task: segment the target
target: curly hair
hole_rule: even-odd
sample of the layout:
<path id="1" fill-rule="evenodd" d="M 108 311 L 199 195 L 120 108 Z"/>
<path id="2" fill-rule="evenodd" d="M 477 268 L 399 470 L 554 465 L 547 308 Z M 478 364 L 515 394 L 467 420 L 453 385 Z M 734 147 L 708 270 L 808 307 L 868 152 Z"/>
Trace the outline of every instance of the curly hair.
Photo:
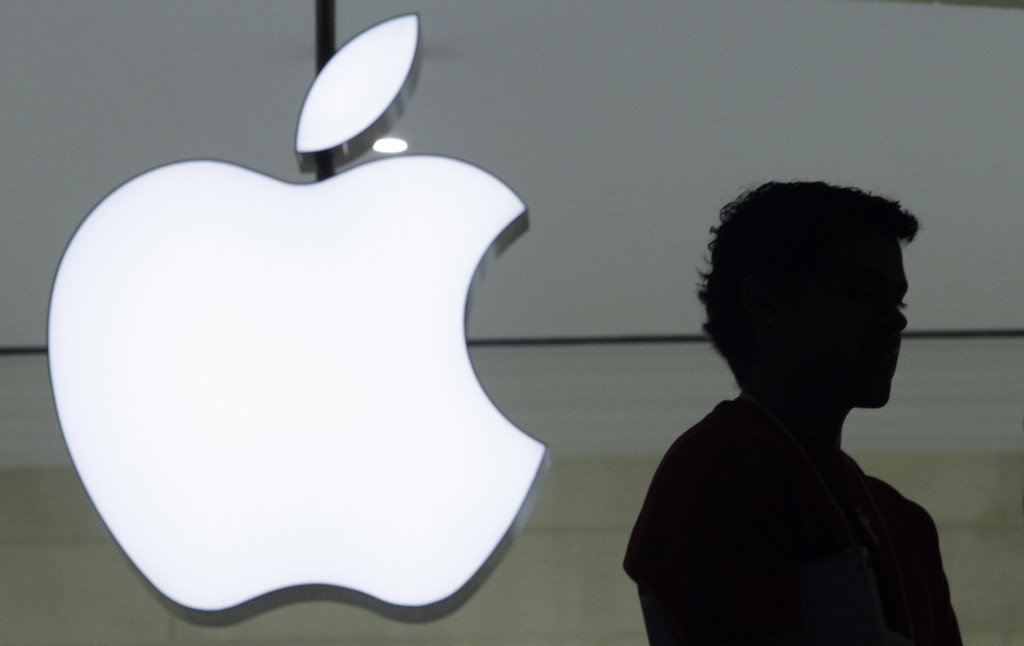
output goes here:
<path id="1" fill-rule="evenodd" d="M 746 276 L 757 275 L 772 283 L 785 297 L 797 300 L 824 259 L 832 232 L 841 226 L 851 225 L 870 228 L 892 235 L 905 245 L 913 240 L 918 230 L 918 220 L 897 202 L 850 187 L 840 187 L 821 182 L 769 182 L 744 193 L 721 210 L 719 226 L 711 228 L 709 270 L 701 273 L 698 296 L 705 308 L 707 319 L 702 327 L 740 384 L 755 359 L 757 351 L 753 326 L 741 302 L 741 287 Z"/>

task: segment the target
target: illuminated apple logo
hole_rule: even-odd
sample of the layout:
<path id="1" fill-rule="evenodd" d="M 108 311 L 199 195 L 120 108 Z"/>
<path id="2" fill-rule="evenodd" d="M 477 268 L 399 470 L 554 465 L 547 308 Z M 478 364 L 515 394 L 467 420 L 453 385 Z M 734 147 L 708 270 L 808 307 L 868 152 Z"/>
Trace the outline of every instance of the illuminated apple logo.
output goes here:
<path id="1" fill-rule="evenodd" d="M 547 452 L 544 445 L 516 428 L 495 408 L 476 379 L 464 339 L 468 292 L 483 261 L 526 229 L 525 205 L 504 183 L 473 165 L 440 156 L 409 155 L 366 162 L 323 182 L 293 185 L 225 162 L 198 160 L 175 163 L 143 173 L 108 195 L 80 225 L 61 260 L 52 292 L 48 330 L 51 378 L 59 418 L 71 457 L 93 502 L 119 545 L 146 579 L 190 620 L 224 623 L 294 599 L 333 598 L 361 604 L 392 617 L 411 620 L 440 616 L 464 602 L 520 525 Z M 342 159 L 366 150 L 367 131 L 380 131 L 396 115 L 415 76 L 419 19 L 409 14 L 366 30 L 338 52 L 314 83 L 304 105 L 297 137 L 300 154 L 327 148 Z M 346 113 L 324 109 L 336 96 L 372 101 Z"/>

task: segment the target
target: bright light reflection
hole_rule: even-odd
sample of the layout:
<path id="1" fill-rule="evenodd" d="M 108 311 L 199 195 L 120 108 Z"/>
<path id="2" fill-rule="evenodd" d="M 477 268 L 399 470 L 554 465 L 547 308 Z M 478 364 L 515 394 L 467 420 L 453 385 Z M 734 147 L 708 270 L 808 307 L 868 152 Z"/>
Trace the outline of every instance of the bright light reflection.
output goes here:
<path id="1" fill-rule="evenodd" d="M 398 138 L 383 138 L 376 141 L 373 146 L 373 150 L 379 153 L 393 154 L 405 152 L 408 148 L 408 144 L 405 140 Z"/>

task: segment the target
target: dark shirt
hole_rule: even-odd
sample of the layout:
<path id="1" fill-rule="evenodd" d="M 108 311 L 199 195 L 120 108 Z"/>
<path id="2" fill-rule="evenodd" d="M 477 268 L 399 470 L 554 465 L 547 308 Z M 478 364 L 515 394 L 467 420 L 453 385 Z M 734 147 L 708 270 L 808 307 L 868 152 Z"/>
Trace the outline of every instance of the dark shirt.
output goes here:
<path id="1" fill-rule="evenodd" d="M 918 646 L 958 646 L 962 644 L 941 562 L 936 527 L 927 512 L 882 481 L 863 474 L 855 462 L 839 449 L 807 453 L 755 403 L 739 399 L 723 403 L 673 444 L 657 469 L 630 540 L 624 566 L 643 594 L 663 608 L 682 644 L 700 644 L 801 632 L 803 624 L 800 597 L 800 564 L 860 545 L 868 548 L 887 627 L 912 638 Z"/>

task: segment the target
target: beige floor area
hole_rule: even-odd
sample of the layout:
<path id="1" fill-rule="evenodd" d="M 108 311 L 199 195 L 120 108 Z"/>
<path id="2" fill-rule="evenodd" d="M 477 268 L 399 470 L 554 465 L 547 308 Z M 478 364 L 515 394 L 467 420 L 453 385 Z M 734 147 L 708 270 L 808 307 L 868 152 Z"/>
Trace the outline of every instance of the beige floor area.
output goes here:
<path id="1" fill-rule="evenodd" d="M 553 460 L 535 510 L 525 530 L 479 592 L 453 615 L 429 624 L 399 624 L 360 609 L 333 603 L 307 603 L 284 607 L 234 626 L 223 628 L 196 627 L 172 617 L 141 582 L 98 520 L 72 469 L 63 467 L 0 469 L 0 645 L 39 645 L 288 644 L 292 645 L 365 644 L 483 646 L 645 645 L 646 641 L 634 589 L 619 567 L 628 533 L 657 460 L 653 458 L 577 457 Z M 1024 453 L 943 452 L 855 454 L 866 471 L 884 478 L 931 511 L 939 527 L 946 568 L 966 644 L 973 646 L 1024 646 Z"/>

